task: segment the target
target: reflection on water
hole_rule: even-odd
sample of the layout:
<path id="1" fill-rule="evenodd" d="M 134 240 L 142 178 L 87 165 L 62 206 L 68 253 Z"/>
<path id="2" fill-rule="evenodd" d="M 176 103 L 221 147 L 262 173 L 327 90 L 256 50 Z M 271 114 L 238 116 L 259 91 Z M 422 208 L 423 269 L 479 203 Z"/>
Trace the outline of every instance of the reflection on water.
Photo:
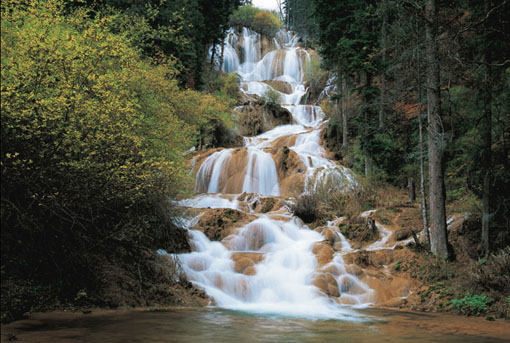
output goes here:
<path id="1" fill-rule="evenodd" d="M 474 342 L 497 343 L 507 341 L 503 339 L 483 337 L 484 334 L 454 334 L 459 331 L 449 317 L 443 318 L 439 315 L 421 314 L 375 310 L 362 310 L 367 319 L 363 322 L 350 322 L 335 320 L 312 320 L 275 316 L 257 316 L 246 313 L 214 309 L 172 309 L 163 311 L 143 311 L 95 313 L 88 315 L 77 315 L 65 313 L 38 314 L 28 320 L 16 322 L 2 328 L 2 342 L 9 333 L 16 333 L 19 342 L 66 342 L 70 343 L 85 342 L 148 342 L 182 343 L 217 342 L 225 343 L 276 342 L 316 343 L 320 342 L 359 343 L 410 342 L 467 343 Z"/>

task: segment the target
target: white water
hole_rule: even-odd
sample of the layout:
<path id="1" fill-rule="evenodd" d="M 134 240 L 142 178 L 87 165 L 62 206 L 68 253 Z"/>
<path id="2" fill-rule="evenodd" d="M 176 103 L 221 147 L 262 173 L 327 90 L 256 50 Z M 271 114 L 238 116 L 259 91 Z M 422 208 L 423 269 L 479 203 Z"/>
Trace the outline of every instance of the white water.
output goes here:
<path id="1" fill-rule="evenodd" d="M 230 30 L 225 43 L 224 71 L 236 71 L 241 79 L 241 91 L 262 96 L 271 86 L 261 81 L 274 80 L 287 82 L 292 90 L 291 94 L 281 93 L 281 102 L 291 113 L 295 124 L 279 126 L 258 136 L 245 138 L 245 147 L 238 149 L 225 149 L 214 152 L 202 162 L 196 174 L 195 192 L 204 194 L 181 201 L 178 205 L 195 208 L 225 208 L 236 209 L 254 215 L 258 218 L 240 227 L 220 242 L 212 242 L 201 231 L 189 230 L 195 252 L 179 255 L 185 272 L 189 279 L 213 298 L 216 305 L 225 308 L 260 313 L 270 313 L 313 318 L 338 318 L 356 320 L 361 318 L 344 304 L 362 306 L 370 303 L 374 292 L 356 277 L 347 272 L 341 254 L 335 253 L 333 260 L 320 268 L 313 250 L 316 243 L 325 240 L 321 234 L 311 230 L 284 208 L 264 214 L 253 212 L 253 202 L 258 201 L 258 197 L 251 198 L 250 203 L 239 195 L 222 194 L 226 188 L 269 196 L 279 196 L 280 186 L 275 162 L 270 152 L 273 142 L 284 136 L 296 135 L 295 144 L 290 148 L 298 155 L 306 167 L 305 192 L 309 192 L 328 180 L 330 185 L 345 187 L 357 183 L 349 170 L 328 159 L 321 143 L 320 132 L 325 119 L 321 107 L 310 105 L 300 105 L 306 91 L 303 80 L 310 58 L 308 52 L 298 46 L 299 37 L 289 31 L 280 31 L 274 40 L 276 49 L 261 57 L 260 35 L 244 28 L 240 36 Z M 320 275 L 334 279 L 338 286 L 339 296 L 328 296 L 312 283 Z M 243 172 L 242 187 L 235 187 L 228 182 L 239 182 L 239 178 L 225 178 L 226 171 Z M 248 260 L 251 270 L 249 274 L 236 269 L 235 258 Z M 338 233 L 342 241 L 342 249 L 350 249 L 348 242 Z M 243 159 L 234 159 L 233 154 L 242 152 L 247 156 Z M 238 57 L 241 49 L 244 60 Z M 334 222 L 330 227 L 336 230 Z"/>
<path id="2" fill-rule="evenodd" d="M 248 168 L 243 185 L 243 192 L 264 194 L 265 195 L 271 195 L 278 196 L 279 192 L 278 177 L 275 164 L 270 154 L 267 153 L 254 147 L 248 147 Z"/>

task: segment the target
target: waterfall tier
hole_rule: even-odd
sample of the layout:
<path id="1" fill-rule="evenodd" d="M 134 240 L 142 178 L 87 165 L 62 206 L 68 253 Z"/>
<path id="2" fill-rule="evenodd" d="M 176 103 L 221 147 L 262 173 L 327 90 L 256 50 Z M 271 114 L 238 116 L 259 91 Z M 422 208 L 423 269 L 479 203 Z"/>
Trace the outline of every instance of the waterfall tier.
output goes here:
<path id="1" fill-rule="evenodd" d="M 225 308 L 261 313 L 272 313 L 319 318 L 360 318 L 347 305 L 365 305 L 373 301 L 374 292 L 353 273 L 343 260 L 341 251 L 349 251 L 348 243 L 333 223 L 319 232 L 311 230 L 298 218 L 293 216 L 285 205 L 287 197 L 313 191 L 324 182 L 337 187 L 349 187 L 356 184 L 353 174 L 329 158 L 322 145 L 321 134 L 325 124 L 324 113 L 319 106 L 301 103 L 306 92 L 305 81 L 310 63 L 310 51 L 299 46 L 299 36 L 283 29 L 271 40 L 244 27 L 241 33 L 231 29 L 225 40 L 224 60 L 222 68 L 225 72 L 237 72 L 241 80 L 241 92 L 263 97 L 269 89 L 279 93 L 282 107 L 290 113 L 289 122 L 252 137 L 244 137 L 245 147 L 211 150 L 195 157 L 195 191 L 200 194 L 193 198 L 180 201 L 180 205 L 194 209 L 195 217 L 187 222 L 194 252 L 178 255 L 189 279 L 213 298 L 216 305 Z M 326 230 L 329 238 L 325 240 Z"/>

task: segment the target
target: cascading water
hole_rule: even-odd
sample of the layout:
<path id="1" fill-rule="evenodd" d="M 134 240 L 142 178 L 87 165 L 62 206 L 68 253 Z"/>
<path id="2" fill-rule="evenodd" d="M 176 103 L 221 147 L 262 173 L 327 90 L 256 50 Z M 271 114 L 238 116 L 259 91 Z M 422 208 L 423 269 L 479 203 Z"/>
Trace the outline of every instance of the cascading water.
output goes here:
<path id="1" fill-rule="evenodd" d="M 282 139 L 288 139 L 290 151 L 296 154 L 303 166 L 302 189 L 306 192 L 315 189 L 318 184 L 330 179 L 338 185 L 348 186 L 356 183 L 349 170 L 328 159 L 321 145 L 320 133 L 324 123 L 324 114 L 319 106 L 300 104 L 306 92 L 304 81 L 310 61 L 310 53 L 298 45 L 299 37 L 286 30 L 280 31 L 273 40 L 274 50 L 261 54 L 261 35 L 244 27 L 240 36 L 232 29 L 226 38 L 223 71 L 237 71 L 241 79 L 241 92 L 262 96 L 272 86 L 266 81 L 277 81 L 287 85 L 290 93 L 280 93 L 282 105 L 292 114 L 294 124 L 282 125 L 255 137 L 245 137 L 245 148 L 216 150 L 197 164 L 195 190 L 201 195 L 178 202 L 182 206 L 195 208 L 194 213 L 211 209 L 226 208 L 240 211 L 256 217 L 219 241 L 212 241 L 203 233 L 197 230 L 189 230 L 194 252 L 179 255 L 185 273 L 194 284 L 204 289 L 219 307 L 259 313 L 271 313 L 318 318 L 349 318 L 355 320 L 360 316 L 344 305 L 365 305 L 372 301 L 373 291 L 354 275 L 349 273 L 339 252 L 332 253 L 329 260 L 323 261 L 317 256 L 331 248 L 324 247 L 322 234 L 309 229 L 299 218 L 295 217 L 284 207 L 259 213 L 254 209 L 261 200 L 261 196 L 272 197 L 283 195 L 275 158 L 275 144 Z M 339 247 L 351 249 L 332 221 L 327 229 L 333 231 L 340 243 Z M 322 281 L 328 287 L 318 287 Z M 245 193 L 259 193 L 249 197 Z"/>

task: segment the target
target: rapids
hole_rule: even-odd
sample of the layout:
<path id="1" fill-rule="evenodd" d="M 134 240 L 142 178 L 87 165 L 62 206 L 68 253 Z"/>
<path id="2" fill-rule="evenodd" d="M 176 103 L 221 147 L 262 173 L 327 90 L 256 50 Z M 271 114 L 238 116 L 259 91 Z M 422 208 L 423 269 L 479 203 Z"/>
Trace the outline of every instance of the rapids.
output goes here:
<path id="1" fill-rule="evenodd" d="M 235 149 L 220 149 L 195 158 L 195 187 L 196 197 L 180 201 L 178 205 L 195 209 L 196 217 L 185 220 L 194 252 L 178 255 L 187 276 L 195 285 L 205 290 L 217 306 L 226 309 L 321 319 L 335 318 L 358 321 L 364 319 L 350 306 L 365 307 L 374 300 L 374 291 L 354 274 L 349 273 L 342 257 L 342 248 L 335 250 L 321 243 L 326 239 L 322 234 L 309 228 L 298 218 L 293 216 L 285 205 L 261 213 L 254 210 L 260 202 L 267 198 L 280 196 L 286 199 L 297 193 L 310 192 L 326 182 L 329 187 L 352 187 L 357 184 L 354 175 L 346 168 L 329 159 L 321 143 L 321 131 L 326 124 L 321 107 L 311 104 L 302 104 L 306 91 L 305 82 L 310 62 L 310 52 L 299 46 L 299 37 L 289 31 L 281 30 L 269 45 L 260 34 L 243 27 L 242 33 L 230 30 L 225 40 L 224 62 L 221 68 L 226 72 L 237 72 L 241 80 L 241 92 L 262 96 L 271 87 L 267 81 L 279 81 L 286 85 L 291 93 L 280 93 L 281 105 L 292 114 L 293 124 L 279 126 L 254 137 L 244 137 L 245 147 Z M 256 215 L 257 219 L 240 225 L 236 230 L 221 241 L 213 241 L 196 227 L 199 217 L 212 208 L 226 208 Z M 296 173 L 303 175 L 282 189 L 283 178 L 277 167 L 278 142 L 285 138 L 294 143 L 285 148 L 296 155 L 301 166 Z M 352 250 L 332 221 L 329 228 L 347 252 Z"/>

